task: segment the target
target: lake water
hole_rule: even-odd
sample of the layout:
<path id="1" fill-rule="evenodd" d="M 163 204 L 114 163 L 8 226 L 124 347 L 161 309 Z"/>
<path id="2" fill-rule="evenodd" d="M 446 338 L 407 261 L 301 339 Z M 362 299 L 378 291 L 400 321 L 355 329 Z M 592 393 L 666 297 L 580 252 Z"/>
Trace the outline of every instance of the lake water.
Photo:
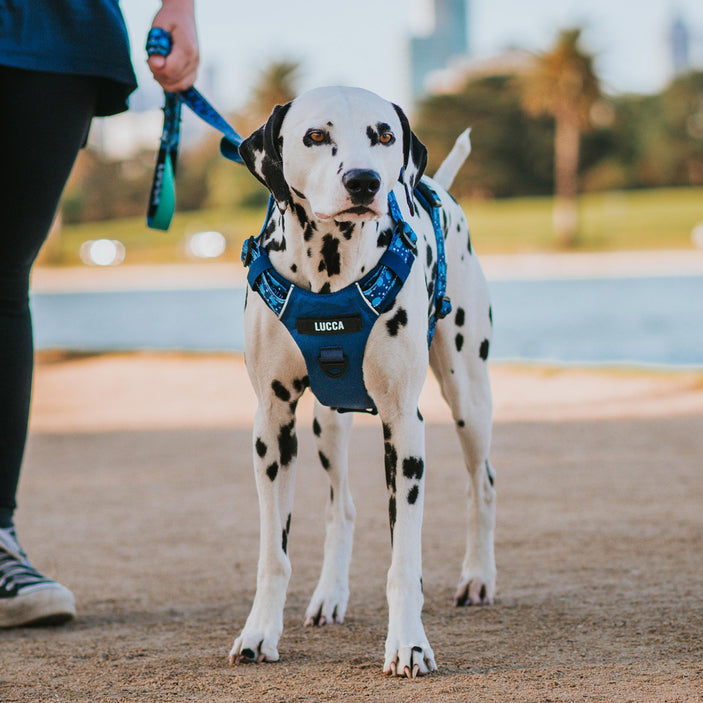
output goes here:
<path id="1" fill-rule="evenodd" d="M 566 363 L 625 363 L 703 367 L 703 275 L 676 277 L 606 278 L 558 280 L 490 281 L 494 321 L 494 338 L 491 350 L 491 359 L 539 360 Z M 34 293 L 32 297 L 36 348 L 93 352 L 98 351 L 138 350 L 241 351 L 244 343 L 242 323 L 244 292 L 242 288 L 217 289 L 60 293 Z"/>

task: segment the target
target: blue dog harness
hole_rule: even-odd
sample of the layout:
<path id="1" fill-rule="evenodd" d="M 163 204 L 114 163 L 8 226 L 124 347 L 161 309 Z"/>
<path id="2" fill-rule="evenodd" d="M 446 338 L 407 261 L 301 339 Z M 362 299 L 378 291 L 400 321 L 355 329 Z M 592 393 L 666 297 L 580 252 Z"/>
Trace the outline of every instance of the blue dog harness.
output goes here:
<path id="1" fill-rule="evenodd" d="M 286 327 L 303 354 L 312 391 L 321 404 L 343 411 L 377 412 L 363 382 L 362 363 L 368 337 L 378 317 L 390 307 L 409 274 L 417 254 L 417 236 L 403 219 L 393 192 L 388 196 L 389 210 L 395 225 L 390 244 L 375 267 L 360 280 L 334 293 L 313 293 L 292 283 L 275 271 L 267 254 L 261 246 L 264 232 L 273 211 L 273 199 L 269 204 L 269 211 L 261 233 L 245 241 L 242 252 L 242 262 L 250 268 L 246 280 Z M 419 183 L 415 193 L 418 201 L 430 213 L 437 242 L 438 267 L 434 290 L 434 303 L 428 326 L 428 348 L 432 341 L 436 320 L 451 312 L 450 300 L 446 296 L 446 264 L 443 235 L 439 219 L 440 200 L 426 183 Z"/>

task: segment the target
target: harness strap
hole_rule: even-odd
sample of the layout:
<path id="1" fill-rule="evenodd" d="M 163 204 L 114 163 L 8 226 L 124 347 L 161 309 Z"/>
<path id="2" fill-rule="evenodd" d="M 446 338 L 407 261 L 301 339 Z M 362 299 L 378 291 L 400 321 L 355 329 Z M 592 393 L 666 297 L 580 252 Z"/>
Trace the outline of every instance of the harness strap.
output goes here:
<path id="1" fill-rule="evenodd" d="M 238 148 L 243 139 L 204 97 L 193 86 L 183 91 L 175 92 L 164 91 L 164 121 L 157 160 L 149 198 L 147 213 L 147 225 L 152 229 L 168 230 L 175 208 L 175 177 L 180 135 L 180 125 L 182 105 L 186 105 L 201 119 L 224 135 L 220 145 L 221 152 L 227 159 L 243 164 Z M 151 28 L 147 38 L 146 49 L 149 56 L 157 54 L 168 56 L 172 48 L 172 39 L 168 32 L 160 28 Z"/>
<path id="2" fill-rule="evenodd" d="M 359 281 L 331 294 L 316 294 L 300 288 L 277 273 L 261 244 L 274 208 L 271 197 L 268 213 L 259 235 L 248 239 L 243 246 L 241 258 L 245 266 L 249 267 L 247 278 L 249 284 L 287 328 L 304 356 L 312 391 L 321 403 L 341 411 L 363 411 L 376 413 L 376 409 L 363 384 L 362 364 L 366 342 L 377 317 L 389 308 L 409 275 L 417 254 L 417 236 L 404 219 L 392 191 L 388 197 L 389 211 L 395 224 L 390 244 L 375 267 Z M 446 266 L 443 234 L 439 218 L 440 200 L 431 188 L 423 183 L 421 191 L 415 191 L 419 203 L 430 213 L 437 243 L 438 266 L 434 292 L 433 309 L 428 320 L 428 348 L 432 341 L 437 319 L 445 316 L 452 308 L 446 295 Z"/>

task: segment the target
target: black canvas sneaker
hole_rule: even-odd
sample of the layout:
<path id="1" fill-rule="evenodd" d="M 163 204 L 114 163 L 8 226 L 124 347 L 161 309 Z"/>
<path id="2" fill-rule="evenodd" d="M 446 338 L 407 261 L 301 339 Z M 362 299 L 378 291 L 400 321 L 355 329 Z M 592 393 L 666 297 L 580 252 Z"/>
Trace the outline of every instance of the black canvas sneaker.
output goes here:
<path id="1" fill-rule="evenodd" d="M 18 544 L 14 528 L 0 528 L 0 627 L 4 628 L 28 625 L 58 625 L 75 617 L 75 601 L 72 593 L 62 585 L 42 575 L 30 564 L 25 553 Z"/>

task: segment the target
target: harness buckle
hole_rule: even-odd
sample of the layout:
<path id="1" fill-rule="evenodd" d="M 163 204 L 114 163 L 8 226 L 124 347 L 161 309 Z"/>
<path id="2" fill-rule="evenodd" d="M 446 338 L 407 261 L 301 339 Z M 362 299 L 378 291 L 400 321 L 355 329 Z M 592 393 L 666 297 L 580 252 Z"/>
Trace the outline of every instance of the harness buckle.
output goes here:
<path id="1" fill-rule="evenodd" d="M 334 347 L 324 347 L 320 349 L 320 353 L 318 358 L 318 362 L 322 370 L 329 378 L 336 379 L 341 378 L 347 370 L 349 363 L 348 358 L 344 355 L 342 347 L 336 346 Z"/>
<path id="2" fill-rule="evenodd" d="M 439 300 L 436 310 L 436 317 L 439 319 L 446 317 L 452 310 L 451 299 L 447 296 L 442 296 L 441 300 Z"/>
<path id="3" fill-rule="evenodd" d="M 404 221 L 402 221 L 397 223 L 398 230 L 400 235 L 408 249 L 414 254 L 417 255 L 417 245 L 416 247 L 417 237 L 412 228 Z"/>

